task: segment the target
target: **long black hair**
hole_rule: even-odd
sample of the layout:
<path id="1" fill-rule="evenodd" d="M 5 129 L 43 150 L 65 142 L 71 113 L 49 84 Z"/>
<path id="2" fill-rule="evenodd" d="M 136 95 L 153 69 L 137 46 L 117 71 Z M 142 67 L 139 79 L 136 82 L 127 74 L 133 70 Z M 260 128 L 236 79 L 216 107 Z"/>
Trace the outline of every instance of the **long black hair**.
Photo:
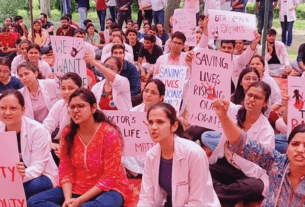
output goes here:
<path id="1" fill-rule="evenodd" d="M 291 141 L 297 133 L 305 133 L 305 124 L 300 124 L 298 125 L 293 129 L 289 135 L 288 139 L 288 143 L 289 145 Z"/>
<path id="2" fill-rule="evenodd" d="M 176 122 L 178 122 L 178 127 L 174 134 L 182 138 L 186 138 L 189 139 L 189 137 L 187 133 L 185 133 L 185 131 L 181 123 L 178 119 L 176 113 L 176 109 L 175 111 L 174 107 L 169 104 L 161 102 L 161 103 L 156 104 L 149 109 L 147 113 L 147 121 L 149 118 L 150 112 L 153 110 L 158 109 L 162 109 L 166 115 L 169 120 L 170 120 L 170 124 L 172 125 Z"/>
<path id="3" fill-rule="evenodd" d="M 20 69 L 24 67 L 25 68 L 33 72 L 33 73 L 37 72 L 37 74 L 38 72 L 37 79 L 44 79 L 44 77 L 39 69 L 39 68 L 29 61 L 27 61 L 20 63 L 17 67 L 17 73 L 18 73 Z"/>
<path id="4" fill-rule="evenodd" d="M 265 95 L 265 102 L 268 101 L 271 93 L 271 89 L 269 85 L 266 83 L 262 81 L 257 81 L 259 82 L 252 83 L 249 88 L 248 91 L 251 87 L 260 88 L 264 91 Z M 245 121 L 246 117 L 247 110 L 246 109 L 243 105 L 239 110 L 236 117 L 237 118 L 237 122 L 238 126 L 242 128 L 244 127 L 243 125 Z M 263 107 L 261 112 L 264 114 L 267 109 L 267 106 Z"/>
<path id="5" fill-rule="evenodd" d="M 0 95 L 0 100 L 7 96 L 12 95 L 18 99 L 18 101 L 22 108 L 25 106 L 25 101 L 23 95 L 17 90 L 13 89 L 9 89 L 5 91 Z"/>
<path id="6" fill-rule="evenodd" d="M 245 96 L 244 90 L 242 85 L 241 84 L 243 77 L 247 74 L 251 72 L 255 72 L 258 77 L 259 80 L 260 78 L 259 72 L 254 68 L 252 67 L 248 67 L 241 71 L 237 84 L 237 86 L 234 92 L 231 97 L 231 102 L 235 104 L 242 104 L 244 100 Z"/>
<path id="7" fill-rule="evenodd" d="M 69 79 L 73 81 L 78 87 L 78 88 L 82 87 L 82 80 L 80 76 L 76 73 L 72 72 L 67 72 L 69 73 L 65 73 L 63 77 L 61 77 L 60 81 L 69 80 Z"/>
<path id="8" fill-rule="evenodd" d="M 141 99 L 143 102 L 143 94 L 146 87 L 149 83 L 153 83 L 157 86 L 159 94 L 160 97 L 165 95 L 165 91 L 166 89 L 164 84 L 161 80 L 157 79 L 149 79 L 147 83 L 145 84 L 144 89 L 142 92 Z M 163 97 L 163 99 L 162 102 L 164 99 Z"/>
<path id="9" fill-rule="evenodd" d="M 97 104 L 97 103 L 96 99 L 94 95 L 90 90 L 83 88 L 79 88 L 72 93 L 69 100 L 69 104 L 71 102 L 72 98 L 76 97 L 80 97 L 83 101 L 87 102 L 92 107 Z M 64 138 L 67 144 L 67 151 L 69 155 L 71 154 L 71 150 L 73 147 L 74 143 L 74 139 L 77 133 L 77 131 L 79 127 L 79 125 L 74 122 L 72 118 L 70 123 L 69 130 L 69 131 L 65 136 Z M 123 146 L 123 142 L 121 134 L 119 128 L 108 119 L 100 110 L 96 110 L 96 111 L 93 115 L 94 121 L 100 123 L 100 122 L 104 122 L 110 125 L 116 129 L 117 130 L 122 141 Z"/>

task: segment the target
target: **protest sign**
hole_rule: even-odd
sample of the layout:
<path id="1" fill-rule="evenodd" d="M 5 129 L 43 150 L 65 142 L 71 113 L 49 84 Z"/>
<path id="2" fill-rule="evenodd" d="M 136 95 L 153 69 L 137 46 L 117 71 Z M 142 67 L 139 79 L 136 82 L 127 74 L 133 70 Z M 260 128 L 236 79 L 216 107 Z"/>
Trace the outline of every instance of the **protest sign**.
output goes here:
<path id="1" fill-rule="evenodd" d="M 174 15 L 173 18 L 173 32 L 179 31 L 183 33 L 186 37 L 186 40 L 185 45 L 190 46 L 196 46 L 196 14 L 195 10 L 191 9 L 175 9 Z"/>
<path id="2" fill-rule="evenodd" d="M 179 111 L 181 103 L 183 92 L 186 75 L 187 70 L 187 66 L 171 65 L 161 65 L 158 72 L 154 76 L 154 78 L 159 79 L 165 84 L 166 89 L 164 98 L 164 102 L 169 104 L 173 106 L 177 112 Z"/>
<path id="3" fill-rule="evenodd" d="M 189 103 L 189 121 L 191 124 L 200 126 L 219 131 L 223 130 L 221 128 L 220 122 L 214 110 L 213 101 L 217 99 L 224 99 L 230 102 L 231 88 L 231 79 L 232 71 L 231 54 L 216 51 L 207 49 L 202 49 L 194 51 L 194 58 L 192 63 L 191 90 L 191 97 Z"/>
<path id="4" fill-rule="evenodd" d="M 196 14 L 197 13 L 199 12 L 199 0 L 185 0 L 184 3 L 184 7 L 182 8 L 187 9 L 194 9 Z"/>
<path id="5" fill-rule="evenodd" d="M 147 120 L 145 112 L 139 112 L 121 111 L 103 110 L 103 112 L 109 119 L 111 121 L 119 127 L 123 138 L 124 147 L 123 150 L 123 155 L 132 157 L 145 158 L 147 151 L 155 145 L 155 144 L 151 139 L 149 134 Z"/>
<path id="6" fill-rule="evenodd" d="M 223 11 L 219 12 L 219 10 L 215 10 L 211 9 L 212 10 L 208 10 L 209 17 L 208 30 L 208 34 L 209 38 L 213 39 L 226 40 L 254 40 L 255 36 L 254 32 L 256 31 L 256 15 L 238 12 Z"/>
<path id="7" fill-rule="evenodd" d="M 69 37 L 63 36 L 50 36 L 54 55 L 55 57 L 54 71 L 57 88 L 59 91 L 60 87 L 60 79 L 65 73 L 69 72 L 73 72 L 78 74 L 82 79 L 84 88 L 87 88 L 87 79 L 86 64 L 84 58 L 85 54 L 84 39 L 80 38 Z"/>
<path id="8" fill-rule="evenodd" d="M 0 132 L 0 138 L 1 142 L 0 149 L 0 184 L 1 182 L 0 189 L 0 206 L 23 207 L 27 206 L 23 184 L 21 175 L 17 172 L 16 165 L 19 161 L 19 155 L 18 151 L 17 142 L 16 132 Z"/>
<path id="9" fill-rule="evenodd" d="M 305 78 L 301 77 L 288 76 L 288 94 L 289 98 L 288 105 L 288 118 L 287 122 L 288 128 L 287 134 L 290 134 L 291 130 L 300 124 L 304 124 L 305 122 L 305 113 L 304 100 L 305 90 L 304 79 Z"/>

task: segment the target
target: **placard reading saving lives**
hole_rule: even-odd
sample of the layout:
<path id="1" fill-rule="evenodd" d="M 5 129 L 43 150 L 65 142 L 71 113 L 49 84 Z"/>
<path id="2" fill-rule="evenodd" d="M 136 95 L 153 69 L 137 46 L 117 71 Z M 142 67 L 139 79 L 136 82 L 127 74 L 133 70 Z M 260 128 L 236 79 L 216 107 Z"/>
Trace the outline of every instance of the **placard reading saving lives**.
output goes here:
<path id="1" fill-rule="evenodd" d="M 124 140 L 122 141 L 124 142 L 123 155 L 132 157 L 145 158 L 147 151 L 155 145 L 155 144 L 151 139 L 149 134 L 147 120 L 145 112 L 139 112 L 121 111 L 107 110 L 103 110 L 103 113 L 115 124 L 119 127 Z"/>
<path id="2" fill-rule="evenodd" d="M 304 105 L 305 97 L 304 98 L 305 92 L 304 77 L 300 77 L 288 76 L 288 94 L 289 98 L 288 105 L 288 117 L 287 124 L 288 128 L 287 130 L 287 134 L 290 134 L 291 130 L 297 126 L 297 125 L 305 123 L 305 109 Z"/>
<path id="3" fill-rule="evenodd" d="M 196 14 L 195 10 L 191 9 L 175 9 L 173 19 L 173 32 L 179 31 L 183 33 L 186 37 L 186 40 L 185 45 L 190 46 L 196 46 Z"/>
<path id="4" fill-rule="evenodd" d="M 54 72 L 58 91 L 60 88 L 60 80 L 63 75 L 68 72 L 73 72 L 79 74 L 83 81 L 83 87 L 87 89 L 87 79 L 86 64 L 84 58 L 85 52 L 84 43 L 84 39 L 80 38 L 69 37 L 63 36 L 50 36 L 54 55 L 55 57 Z"/>
<path id="5" fill-rule="evenodd" d="M 18 151 L 17 142 L 16 132 L 0 132 L 0 179 L 0 206 L 7 207 L 25 207 L 27 206 L 23 184 L 21 175 L 17 172 L 16 165 L 19 161 L 19 155 Z"/>
<path id="6" fill-rule="evenodd" d="M 222 11 L 210 9 L 208 11 L 209 16 L 208 31 L 208 37 L 212 39 L 229 40 L 254 40 L 255 36 L 254 32 L 256 31 L 256 16 L 252 14 L 243 13 L 239 12 Z"/>
<path id="7" fill-rule="evenodd" d="M 213 103 L 214 99 L 224 99 L 230 102 L 231 86 L 231 80 L 232 70 L 231 55 L 226 53 L 216 51 L 207 49 L 201 49 L 194 52 L 194 58 L 192 63 L 191 90 L 191 97 L 189 103 L 189 121 L 191 124 L 200 126 L 212 129 L 218 131 L 222 130 L 220 122 L 214 110 Z"/>
<path id="8" fill-rule="evenodd" d="M 181 104 L 186 75 L 187 70 L 187 66 L 171 65 L 161 65 L 159 71 L 154 76 L 154 78 L 160 79 L 165 85 L 166 89 L 164 98 L 164 102 L 169 104 L 173 106 L 177 112 L 179 111 Z"/>

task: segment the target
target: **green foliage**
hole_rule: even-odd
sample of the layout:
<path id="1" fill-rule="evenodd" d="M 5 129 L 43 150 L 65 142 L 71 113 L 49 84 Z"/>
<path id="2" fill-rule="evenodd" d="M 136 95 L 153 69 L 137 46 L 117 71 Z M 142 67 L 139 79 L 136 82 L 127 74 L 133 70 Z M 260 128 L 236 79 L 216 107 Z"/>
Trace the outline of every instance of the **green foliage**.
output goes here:
<path id="1" fill-rule="evenodd" d="M 299 4 L 296 10 L 296 14 L 298 20 L 299 19 L 305 20 L 305 4 Z M 259 12 L 257 11 L 255 3 L 248 3 L 246 7 L 247 7 L 247 13 L 256 14 Z M 279 8 L 278 6 L 274 9 L 273 13 L 274 15 L 274 19 L 280 18 L 279 17 Z"/>
<path id="2" fill-rule="evenodd" d="M 0 21 L 1 23 L 5 21 L 3 20 L 8 16 L 14 17 L 15 16 L 18 14 L 18 9 L 22 8 L 23 9 L 26 2 L 23 2 L 25 0 L 0 0 Z M 21 3 L 22 2 L 22 5 Z"/>

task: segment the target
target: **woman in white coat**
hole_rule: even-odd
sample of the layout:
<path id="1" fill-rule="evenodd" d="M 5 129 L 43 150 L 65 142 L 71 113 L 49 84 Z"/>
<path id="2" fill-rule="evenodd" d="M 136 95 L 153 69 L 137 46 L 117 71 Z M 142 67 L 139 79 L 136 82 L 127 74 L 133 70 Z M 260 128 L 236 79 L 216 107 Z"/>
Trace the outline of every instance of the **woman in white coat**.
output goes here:
<path id="1" fill-rule="evenodd" d="M 177 118 L 175 109 L 171 105 L 164 103 L 158 103 L 149 110 L 147 115 L 149 132 L 152 140 L 158 144 L 148 151 L 146 156 L 144 173 L 138 206 L 162 206 L 165 202 L 165 206 L 221 206 L 213 187 L 211 176 L 209 170 L 207 156 L 200 146 L 193 142 L 179 137 L 184 137 L 184 131 L 182 126 Z"/>
<path id="2" fill-rule="evenodd" d="M 24 115 L 41 123 L 42 123 L 47 116 L 51 108 L 56 102 L 56 101 L 60 99 L 60 95 L 56 93 L 56 84 L 54 79 L 38 80 L 41 76 L 39 69 L 34 65 L 28 61 L 18 64 L 17 71 L 18 75 L 21 81 L 25 86 L 19 90 L 22 94 L 25 100 L 26 106 Z"/>
<path id="3" fill-rule="evenodd" d="M 299 3 L 299 1 L 297 0 L 280 0 L 278 1 L 279 7 L 279 19 L 281 23 L 282 31 L 282 42 L 289 47 L 291 46 L 293 35 L 293 26 L 294 22 L 296 19 L 296 13 L 295 11 Z M 287 37 L 287 32 L 288 34 L 288 40 Z"/>
<path id="4" fill-rule="evenodd" d="M 119 75 L 121 68 L 121 62 L 119 58 L 111 56 L 105 60 L 104 64 L 101 64 L 90 55 L 86 53 L 85 58 L 86 62 L 98 68 L 101 73 L 105 76 L 105 79 L 98 83 L 93 86 L 92 91 L 96 98 L 98 105 L 99 109 L 106 110 L 118 110 L 129 111 L 132 107 L 130 88 L 130 85 L 128 79 L 120 75 Z"/>
<path id="5" fill-rule="evenodd" d="M 39 123 L 24 116 L 25 110 L 25 101 L 21 93 L 13 89 L 11 89 L 4 92 L 0 97 L 0 132 L 11 131 L 16 131 L 17 137 L 18 149 L 20 157 L 20 162 L 16 164 L 17 172 L 22 176 L 25 193 L 27 199 L 38 193 L 55 187 L 58 183 L 58 170 L 51 156 L 49 143 L 50 139 L 50 135 L 46 129 Z"/>
<path id="6" fill-rule="evenodd" d="M 67 72 L 61 79 L 61 93 L 62 99 L 58 100 L 55 104 L 50 110 L 48 116 L 43 120 L 43 125 L 49 132 L 52 136 L 55 131 L 56 133 L 52 140 L 51 146 L 52 150 L 52 154 L 56 164 L 59 164 L 59 160 L 61 148 L 60 141 L 61 135 L 63 130 L 70 122 L 70 117 L 68 111 L 68 102 L 71 95 L 74 91 L 82 86 L 82 81 L 81 77 L 77 74 L 72 72 Z"/>

